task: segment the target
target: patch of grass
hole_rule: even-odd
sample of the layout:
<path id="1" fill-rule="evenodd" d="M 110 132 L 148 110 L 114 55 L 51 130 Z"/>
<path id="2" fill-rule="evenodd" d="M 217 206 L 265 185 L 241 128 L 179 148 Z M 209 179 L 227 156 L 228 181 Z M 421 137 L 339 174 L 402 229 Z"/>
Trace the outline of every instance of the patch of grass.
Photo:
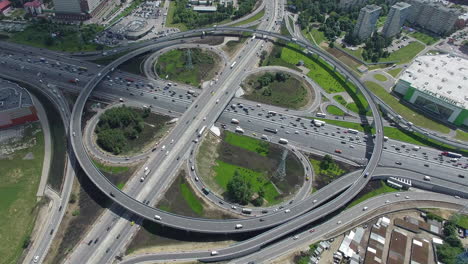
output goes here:
<path id="1" fill-rule="evenodd" d="M 250 137 L 241 135 L 227 131 L 225 131 L 224 136 L 224 141 L 231 145 L 240 147 L 247 150 L 254 152 L 260 155 L 265 157 L 268 155 L 269 151 L 269 144 L 266 142 Z"/>
<path id="2" fill-rule="evenodd" d="M 312 192 L 320 189 L 329 184 L 343 175 L 355 169 L 352 166 L 335 161 L 331 156 L 327 155 L 323 156 L 324 157 L 311 154 L 309 154 L 309 161 L 311 164 L 315 175 L 314 179 Z"/>
<path id="3" fill-rule="evenodd" d="M 326 40 L 326 38 L 323 32 L 319 31 L 317 28 L 312 28 L 310 32 L 310 33 L 315 41 L 317 45 L 319 45 Z"/>
<path id="4" fill-rule="evenodd" d="M 400 68 L 396 68 L 394 69 L 388 70 L 387 73 L 388 73 L 394 77 L 396 78 L 399 73 L 404 69 Z"/>
<path id="5" fill-rule="evenodd" d="M 232 179 L 236 171 L 246 179 L 251 185 L 253 191 L 258 192 L 262 189 L 264 192 L 264 199 L 268 201 L 270 205 L 279 202 L 276 198 L 280 195 L 269 179 L 263 173 L 251 170 L 247 168 L 241 167 L 217 160 L 217 165 L 213 168 L 216 173 L 215 179 L 218 185 L 227 191 L 227 186 L 228 182 Z"/>
<path id="6" fill-rule="evenodd" d="M 424 44 L 419 43 L 419 42 L 414 41 L 407 45 L 407 46 L 403 47 L 396 51 L 391 53 L 389 57 L 379 59 L 379 62 L 383 62 L 396 61 L 397 64 L 403 64 L 409 62 L 420 52 L 425 48 Z"/>
<path id="7" fill-rule="evenodd" d="M 428 129 L 444 133 L 449 133 L 451 129 L 430 119 L 416 112 L 412 109 L 400 103 L 399 100 L 387 92 L 383 87 L 378 84 L 373 82 L 368 81 L 364 83 L 369 89 L 373 93 L 381 99 L 395 111 L 407 120 L 412 122 L 417 126 L 428 128 Z"/>
<path id="8" fill-rule="evenodd" d="M 387 19 L 387 16 L 380 16 L 378 19 L 377 23 L 376 24 L 376 28 L 383 27 Z"/>
<path id="9" fill-rule="evenodd" d="M 289 77 L 284 81 L 279 81 L 275 80 L 266 86 L 262 87 L 258 80 L 258 74 L 254 77 L 247 79 L 244 84 L 246 88 L 246 93 L 243 97 L 250 100 L 262 103 L 275 105 L 288 108 L 297 109 L 304 106 L 309 102 L 308 89 L 302 82 L 302 81 L 287 74 L 285 75 Z"/>
<path id="10" fill-rule="evenodd" d="M 374 74 L 373 77 L 377 80 L 383 82 L 387 81 L 388 79 L 385 75 L 379 74 Z"/>
<path id="11" fill-rule="evenodd" d="M 166 27 L 173 27 L 177 28 L 181 31 L 187 31 L 188 29 L 186 25 L 182 23 L 177 23 L 176 25 L 173 21 L 174 15 L 177 8 L 176 5 L 176 1 L 170 1 L 169 9 L 168 10 L 166 20 Z"/>
<path id="12" fill-rule="evenodd" d="M 348 53 L 362 60 L 363 60 L 362 56 L 363 48 L 359 48 L 355 50 L 350 49 L 346 48 L 344 50 Z"/>
<path id="13" fill-rule="evenodd" d="M 420 32 L 415 32 L 411 34 L 410 35 L 410 36 L 426 44 L 427 45 L 431 45 L 438 41 L 439 39 L 439 38 L 431 36 L 427 34 Z"/>
<path id="14" fill-rule="evenodd" d="M 288 45 L 282 49 L 281 55 L 281 59 L 287 63 L 295 65 L 300 61 L 303 61 L 305 66 L 310 70 L 307 76 L 314 80 L 319 85 L 328 93 L 336 93 L 346 91 L 351 97 L 356 104 L 356 106 L 349 110 L 356 111 L 361 114 L 371 115 L 367 102 L 362 94 L 357 92 L 357 88 L 354 84 L 347 82 L 344 76 L 334 71 L 333 67 L 328 64 L 323 60 L 319 58 L 305 54 L 299 49 L 297 45 Z"/>
<path id="15" fill-rule="evenodd" d="M 200 201 L 193 192 L 191 188 L 189 187 L 187 183 L 184 182 L 180 184 L 180 190 L 182 195 L 184 199 L 190 207 L 196 214 L 201 216 L 203 213 L 203 206 Z"/>
<path id="16" fill-rule="evenodd" d="M 216 65 L 219 60 L 218 56 L 212 52 L 199 49 L 176 49 L 167 52 L 159 57 L 155 65 L 155 69 L 160 78 L 167 79 L 198 87 L 202 81 L 208 80 L 214 77 Z M 188 51 L 190 51 L 192 65 L 191 68 L 187 65 L 189 60 L 188 57 L 189 56 Z"/>
<path id="17" fill-rule="evenodd" d="M 455 138 L 462 141 L 468 141 L 468 133 L 464 131 L 458 129 L 457 131 L 456 129 L 456 134 Z"/>
<path id="18" fill-rule="evenodd" d="M 468 215 L 464 215 L 458 214 L 454 217 L 455 219 L 455 224 L 465 229 L 468 229 Z"/>
<path id="19" fill-rule="evenodd" d="M 112 166 L 103 164 L 95 160 L 92 160 L 93 164 L 100 170 L 108 173 L 115 174 L 127 172 L 129 169 L 129 167 L 123 166 Z"/>
<path id="20" fill-rule="evenodd" d="M 51 23 L 36 23 L 27 27 L 24 31 L 15 33 L 9 40 L 13 42 L 32 46 L 41 48 L 45 48 L 53 50 L 71 52 L 103 50 L 104 46 L 94 43 L 93 41 L 97 33 L 105 29 L 101 26 L 93 25 L 78 26 L 72 25 L 62 25 Z M 57 35 L 53 38 L 49 32 L 55 32 Z"/>
<path id="21" fill-rule="evenodd" d="M 262 18 L 265 14 L 265 9 L 262 9 L 261 11 L 252 17 L 250 18 L 235 24 L 234 24 L 230 26 L 235 27 L 247 24 L 253 22 Z"/>
<path id="22" fill-rule="evenodd" d="M 2 217 L 0 219 L 0 247 L 1 263 L 17 263 L 23 251 L 23 246 L 29 244 L 30 237 L 37 213 L 36 211 L 38 203 L 36 195 L 41 176 L 44 156 L 44 136 L 37 123 L 30 125 L 26 128 L 24 138 L 17 143 L 30 145 L 30 147 L 16 151 L 7 158 L 0 159 L 0 214 Z M 28 153 L 32 153 L 32 159 L 28 160 L 23 159 Z M 13 143 L 12 148 L 20 144 Z"/>
<path id="23" fill-rule="evenodd" d="M 326 111 L 331 114 L 334 115 L 340 116 L 344 116 L 345 115 L 344 111 L 343 111 L 339 108 L 333 105 L 329 105 L 328 107 L 327 105 Z"/>
<path id="24" fill-rule="evenodd" d="M 118 189 L 122 190 L 124 188 L 125 184 L 126 183 L 121 183 L 123 182 L 119 183 L 116 185 Z"/>
<path id="25" fill-rule="evenodd" d="M 387 193 L 395 192 L 399 191 L 398 190 L 387 185 L 384 181 L 380 181 L 380 187 L 363 195 L 358 198 L 353 200 L 352 202 L 347 205 L 346 209 L 350 208 L 366 200 L 379 195 Z"/>

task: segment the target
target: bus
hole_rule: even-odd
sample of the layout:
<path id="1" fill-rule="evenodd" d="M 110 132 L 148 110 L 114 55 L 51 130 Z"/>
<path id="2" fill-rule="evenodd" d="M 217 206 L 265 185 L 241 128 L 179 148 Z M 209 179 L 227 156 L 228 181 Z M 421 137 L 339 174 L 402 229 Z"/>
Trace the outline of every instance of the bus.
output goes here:
<path id="1" fill-rule="evenodd" d="M 441 155 L 446 156 L 452 158 L 454 158 L 459 159 L 463 157 L 461 154 L 450 152 L 445 152 L 447 151 L 443 152 L 442 151 Z"/>
<path id="2" fill-rule="evenodd" d="M 323 121 L 315 119 L 313 122 L 315 126 L 320 127 L 320 126 L 324 126 L 326 123 Z"/>
<path id="3" fill-rule="evenodd" d="M 319 112 L 315 114 L 317 115 L 316 116 L 321 118 L 325 118 L 326 116 L 326 114 Z"/>
<path id="4" fill-rule="evenodd" d="M 200 130 L 198 134 L 198 137 L 201 137 L 206 128 L 206 126 L 203 126 Z"/>
<path id="5" fill-rule="evenodd" d="M 252 209 L 247 208 L 243 208 L 242 211 L 242 213 L 247 214 L 251 214 L 252 213 Z"/>
<path id="6" fill-rule="evenodd" d="M 359 131 L 354 129 L 348 129 L 347 132 L 353 134 L 358 134 Z"/>
<path id="7" fill-rule="evenodd" d="M 265 131 L 276 134 L 278 131 L 277 129 L 269 128 L 265 128 L 264 131 Z"/>
<path id="8" fill-rule="evenodd" d="M 235 66 L 237 62 L 235 60 L 231 65 L 230 67 L 231 69 Z"/>

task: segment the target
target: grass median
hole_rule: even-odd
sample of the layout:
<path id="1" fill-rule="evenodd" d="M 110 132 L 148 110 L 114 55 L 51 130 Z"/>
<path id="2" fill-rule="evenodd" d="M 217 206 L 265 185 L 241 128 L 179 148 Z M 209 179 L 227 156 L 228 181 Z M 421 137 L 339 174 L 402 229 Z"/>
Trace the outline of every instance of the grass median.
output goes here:
<path id="1" fill-rule="evenodd" d="M 387 193 L 395 192 L 399 191 L 398 190 L 387 185 L 384 181 L 377 182 L 379 183 L 377 184 L 372 184 L 378 186 L 372 186 L 373 190 L 369 190 L 371 191 L 365 189 L 360 193 L 356 196 L 357 198 L 350 202 L 346 207 L 346 209 L 348 209 L 373 197 Z"/>

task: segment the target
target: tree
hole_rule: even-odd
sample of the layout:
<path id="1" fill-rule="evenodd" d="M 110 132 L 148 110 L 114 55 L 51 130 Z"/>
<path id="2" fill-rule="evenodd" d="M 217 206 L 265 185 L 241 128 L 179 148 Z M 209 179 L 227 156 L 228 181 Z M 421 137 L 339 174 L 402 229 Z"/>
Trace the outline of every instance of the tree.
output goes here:
<path id="1" fill-rule="evenodd" d="M 329 155 L 325 155 L 323 159 L 322 160 L 319 165 L 320 169 L 325 170 L 327 170 L 330 166 L 331 165 L 333 164 L 333 160 L 331 156 Z"/>
<path id="2" fill-rule="evenodd" d="M 276 81 L 281 82 L 283 82 L 287 80 L 288 78 L 288 77 L 285 73 L 281 72 L 277 72 L 275 75 L 275 77 Z"/>
<path id="3" fill-rule="evenodd" d="M 245 205 L 249 202 L 252 195 L 252 192 L 250 183 L 246 181 L 244 177 L 240 175 L 238 171 L 235 171 L 233 178 L 228 182 L 227 187 L 227 191 L 228 195 L 232 201 L 241 204 Z"/>

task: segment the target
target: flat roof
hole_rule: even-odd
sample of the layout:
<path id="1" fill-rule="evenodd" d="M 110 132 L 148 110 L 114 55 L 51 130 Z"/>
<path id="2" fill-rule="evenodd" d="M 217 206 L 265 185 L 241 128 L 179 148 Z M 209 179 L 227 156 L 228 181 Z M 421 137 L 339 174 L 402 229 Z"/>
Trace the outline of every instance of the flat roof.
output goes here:
<path id="1" fill-rule="evenodd" d="M 420 264 L 429 263 L 429 241 L 428 241 L 424 239 L 418 239 L 414 238 L 413 241 L 411 249 L 411 259 L 410 264 Z"/>
<path id="2" fill-rule="evenodd" d="M 442 54 L 438 55 L 426 55 L 418 57 L 405 71 L 399 78 L 411 84 L 411 86 L 420 91 L 433 96 L 453 105 L 455 105 L 464 109 L 468 109 L 468 60 L 449 54 Z"/>
<path id="3" fill-rule="evenodd" d="M 217 8 L 216 6 L 193 6 L 193 10 L 195 11 L 208 12 L 214 12 L 218 9 Z"/>
<path id="4" fill-rule="evenodd" d="M 388 264 L 399 264 L 404 262 L 405 258 L 405 254 L 407 241 L 407 237 L 405 233 L 396 229 L 392 230 L 389 248 L 388 254 L 387 261 Z"/>

